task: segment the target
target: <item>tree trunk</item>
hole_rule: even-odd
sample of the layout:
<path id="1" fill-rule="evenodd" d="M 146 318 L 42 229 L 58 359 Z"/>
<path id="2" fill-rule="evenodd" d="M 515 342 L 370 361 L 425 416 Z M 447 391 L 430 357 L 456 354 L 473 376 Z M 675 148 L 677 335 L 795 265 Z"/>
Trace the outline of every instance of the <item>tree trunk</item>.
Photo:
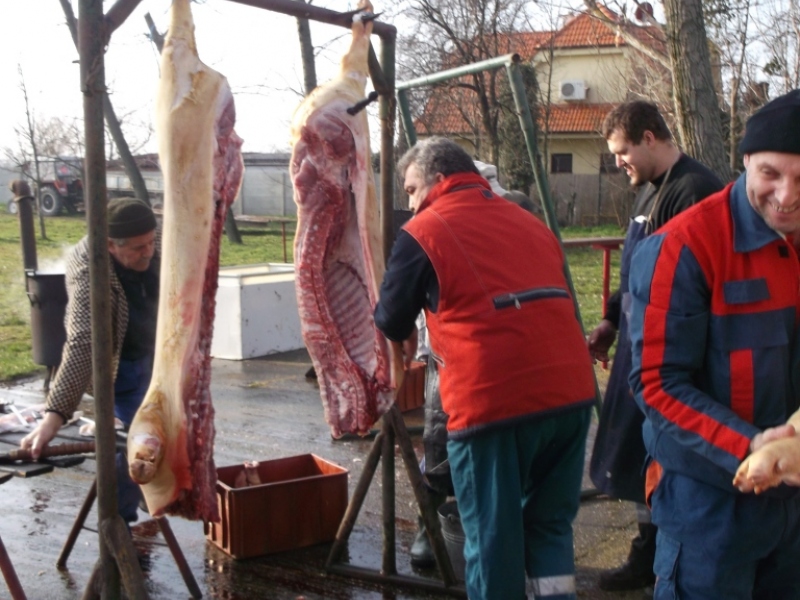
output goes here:
<path id="1" fill-rule="evenodd" d="M 673 85 L 678 131 L 686 152 L 710 168 L 724 181 L 730 180 L 731 174 L 726 154 L 721 119 L 712 73 L 709 48 L 706 35 L 701 0 L 665 0 L 666 33 L 673 75 Z"/>
<path id="2" fill-rule="evenodd" d="M 144 180 L 126 141 L 120 125 L 107 94 L 104 94 L 103 109 L 105 120 L 112 138 L 121 158 L 125 170 L 131 182 L 136 197 L 150 205 L 149 195 L 145 185 Z M 74 44 L 78 48 L 78 41 L 77 22 L 69 0 L 60 0 Z"/>
<path id="3" fill-rule="evenodd" d="M 304 18 L 297 18 L 297 26 L 298 34 L 301 50 L 301 55 L 304 77 L 304 95 L 306 96 L 317 87 L 317 81 L 315 63 L 314 48 L 312 42 L 309 21 Z"/>

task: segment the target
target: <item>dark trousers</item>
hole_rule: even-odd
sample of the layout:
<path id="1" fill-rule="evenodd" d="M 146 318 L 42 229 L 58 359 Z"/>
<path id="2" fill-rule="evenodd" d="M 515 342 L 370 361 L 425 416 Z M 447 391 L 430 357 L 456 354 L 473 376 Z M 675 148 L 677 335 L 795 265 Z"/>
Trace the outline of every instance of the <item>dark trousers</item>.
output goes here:
<path id="1" fill-rule="evenodd" d="M 153 356 L 148 356 L 134 361 L 126 360 L 120 360 L 114 388 L 115 398 L 115 416 L 121 420 L 127 429 L 130 425 L 148 389 L 152 373 Z M 139 486 L 131 480 L 128 470 L 128 465 L 125 452 L 119 451 L 116 456 L 118 512 L 126 523 L 138 521 L 138 506 L 143 497 Z"/>

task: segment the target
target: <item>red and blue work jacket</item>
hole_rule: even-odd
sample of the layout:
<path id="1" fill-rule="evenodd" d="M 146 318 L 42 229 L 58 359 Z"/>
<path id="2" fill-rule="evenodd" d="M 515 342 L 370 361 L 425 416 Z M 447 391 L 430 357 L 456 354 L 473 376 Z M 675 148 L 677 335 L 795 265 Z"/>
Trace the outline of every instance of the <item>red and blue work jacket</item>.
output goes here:
<path id="1" fill-rule="evenodd" d="M 647 451 L 666 471 L 676 472 L 733 492 L 732 476 L 748 452 L 751 438 L 762 429 L 783 424 L 800 405 L 800 346 L 797 333 L 800 310 L 800 265 L 796 251 L 784 238 L 770 228 L 748 202 L 743 174 L 738 181 L 679 215 L 636 247 L 631 272 L 633 369 L 630 381 L 637 403 L 647 416 L 642 430 Z M 783 485 L 774 492 L 783 498 L 798 492 Z"/>

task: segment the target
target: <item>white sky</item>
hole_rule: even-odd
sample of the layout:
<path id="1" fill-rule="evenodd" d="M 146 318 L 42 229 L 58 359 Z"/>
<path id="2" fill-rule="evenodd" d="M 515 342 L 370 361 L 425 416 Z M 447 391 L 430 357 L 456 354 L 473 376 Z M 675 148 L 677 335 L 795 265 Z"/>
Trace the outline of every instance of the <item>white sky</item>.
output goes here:
<path id="1" fill-rule="evenodd" d="M 301 98 L 293 91 L 302 88 L 302 71 L 295 18 L 224 0 L 204 0 L 193 4 L 197 43 L 201 60 L 227 77 L 234 93 L 237 111 L 237 132 L 245 140 L 243 151 L 254 152 L 289 150 L 289 119 Z M 0 13 L 4 27 L 0 39 L 0 74 L 3 87 L 0 115 L 0 148 L 18 148 L 14 127 L 25 126 L 24 102 L 19 84 L 18 64 L 22 68 L 31 106 L 37 119 L 42 120 L 55 116 L 66 118 L 82 115 L 82 100 L 79 88 L 78 54 L 73 44 L 58 0 L 0 0 Z M 170 0 L 144 0 L 113 36 L 105 60 L 107 84 L 116 113 L 121 117 L 127 114 L 130 122 L 145 122 L 151 120 L 154 94 L 159 75 L 157 51 L 148 38 L 144 15 L 149 11 L 160 32 L 165 32 L 168 24 Z M 318 47 L 317 68 L 318 83 L 324 83 L 336 73 L 340 57 L 346 50 L 349 33 L 344 28 L 311 22 L 313 44 Z M 356 3 L 349 0 L 318 0 L 313 3 L 339 11 L 349 10 Z M 157 151 L 154 138 L 142 151 Z M 134 146 L 136 132 L 125 133 Z M 77 16 L 78 0 L 72 1 Z M 105 1 L 106 11 L 113 2 Z"/>

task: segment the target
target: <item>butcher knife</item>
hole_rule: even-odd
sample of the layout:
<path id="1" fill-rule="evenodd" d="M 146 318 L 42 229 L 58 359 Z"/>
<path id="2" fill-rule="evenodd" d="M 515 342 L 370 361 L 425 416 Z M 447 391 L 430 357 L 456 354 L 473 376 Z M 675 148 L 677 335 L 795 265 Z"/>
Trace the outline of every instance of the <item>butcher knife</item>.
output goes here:
<path id="1" fill-rule="evenodd" d="M 80 442 L 68 443 L 45 447 L 40 454 L 40 458 L 46 458 L 56 456 L 76 455 L 77 454 L 90 453 L 95 451 L 95 441 Z M 18 461 L 32 461 L 32 455 L 30 450 L 24 449 L 17 449 L 4 453 L 0 453 L 0 463 L 10 463 Z"/>

